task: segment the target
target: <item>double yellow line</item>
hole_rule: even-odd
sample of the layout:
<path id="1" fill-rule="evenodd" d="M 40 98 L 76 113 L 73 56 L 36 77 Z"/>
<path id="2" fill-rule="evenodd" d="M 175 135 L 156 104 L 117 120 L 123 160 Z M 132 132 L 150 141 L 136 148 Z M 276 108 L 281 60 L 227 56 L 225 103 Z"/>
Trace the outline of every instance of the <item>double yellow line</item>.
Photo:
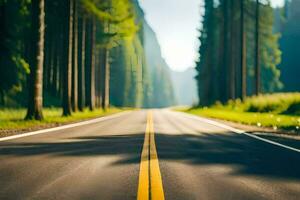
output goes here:
<path id="1" fill-rule="evenodd" d="M 138 192 L 137 199 L 140 200 L 164 200 L 164 194 L 162 180 L 159 165 L 155 142 L 153 122 L 153 115 L 150 110 L 147 115 L 147 123 L 144 142 L 141 157 L 140 169 L 139 178 Z"/>

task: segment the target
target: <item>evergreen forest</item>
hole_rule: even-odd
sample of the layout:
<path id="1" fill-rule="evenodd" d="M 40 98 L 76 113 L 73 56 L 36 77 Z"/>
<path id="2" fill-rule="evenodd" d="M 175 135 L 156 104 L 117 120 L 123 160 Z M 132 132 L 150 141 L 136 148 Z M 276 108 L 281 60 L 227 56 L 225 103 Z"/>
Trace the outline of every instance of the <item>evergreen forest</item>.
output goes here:
<path id="1" fill-rule="evenodd" d="M 160 51 L 160 47 L 154 32 L 145 20 L 143 11 L 140 7 L 137 0 L 1 0 L 0 7 L 1 29 L 0 52 L 0 107 L 27 107 L 26 119 L 43 119 L 43 107 L 62 107 L 63 116 L 69 116 L 73 113 L 82 111 L 87 108 L 93 110 L 98 108 L 107 109 L 111 106 L 116 107 L 129 107 L 140 108 L 163 107 L 169 106 L 175 103 L 169 68 L 162 57 Z"/>

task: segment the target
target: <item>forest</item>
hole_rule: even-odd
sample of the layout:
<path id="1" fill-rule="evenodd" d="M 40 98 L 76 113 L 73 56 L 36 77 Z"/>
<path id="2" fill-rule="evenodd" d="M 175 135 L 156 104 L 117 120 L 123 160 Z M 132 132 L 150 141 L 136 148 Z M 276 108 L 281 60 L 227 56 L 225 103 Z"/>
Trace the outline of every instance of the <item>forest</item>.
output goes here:
<path id="1" fill-rule="evenodd" d="M 73 113 L 80 112 L 86 109 L 93 110 L 100 108 L 106 111 L 110 106 L 139 108 L 162 107 L 169 106 L 175 103 L 172 85 L 168 67 L 162 57 L 156 36 L 145 20 L 143 11 L 140 7 L 137 0 L 1 0 L 0 7 L 0 35 L 0 107 L 27 108 L 26 119 L 34 119 L 39 120 L 43 119 L 43 107 L 61 107 L 63 116 L 69 116 Z M 152 51 L 159 52 L 152 55 Z"/>
<path id="2" fill-rule="evenodd" d="M 245 112 L 273 112 L 277 114 L 298 115 L 300 108 L 299 93 L 289 94 L 300 90 L 299 67 L 298 55 L 299 55 L 300 28 L 298 21 L 300 14 L 298 0 L 286 0 L 283 7 L 272 8 L 270 0 L 200 0 L 202 13 L 199 30 L 199 46 L 195 70 L 191 68 L 184 72 L 172 72 L 163 56 L 158 38 L 146 20 L 144 11 L 140 6 L 138 0 L 0 0 L 0 7 L 0 120 L 8 121 L 24 119 L 31 120 L 41 120 L 53 115 L 51 109 L 59 110 L 59 116 L 72 116 L 80 119 L 78 112 L 85 116 L 87 111 L 107 111 L 111 108 L 160 108 L 172 106 L 181 103 L 202 108 L 221 105 L 232 110 L 236 109 Z M 299 125 L 295 117 L 291 126 L 295 127 Z M 214 109 L 208 116 L 213 118 L 216 113 Z M 4 129 L 13 125 L 5 124 Z M 268 96 L 275 93 L 284 93 L 276 95 Z M 194 94 L 196 89 L 199 97 Z M 15 114 L 19 110 L 23 111 Z"/>
<path id="3" fill-rule="evenodd" d="M 286 0 L 283 7 L 272 8 L 270 1 L 254 0 L 222 0 L 218 1 L 208 0 L 204 0 L 204 12 L 199 40 L 200 41 L 199 56 L 196 66 L 197 74 L 196 78 L 198 87 L 199 100 L 199 105 L 206 106 L 214 104 L 217 102 L 224 103 L 229 101 L 238 99 L 243 100 L 249 96 L 278 92 L 295 92 L 300 90 L 300 84 L 298 76 L 300 67 L 298 57 L 300 55 L 299 48 L 300 28 L 298 20 L 300 15 L 299 9 L 300 3 L 298 0 Z"/>
<path id="4" fill-rule="evenodd" d="M 186 111 L 193 114 L 250 125 L 268 127 L 273 131 L 282 130 L 288 130 L 294 133 L 299 133 L 300 127 L 299 115 L 300 111 L 300 81 L 299 77 L 300 69 L 299 55 L 300 27 L 299 23 L 300 11 L 300 0 L 284 0 L 284 6 L 273 8 L 270 0 L 242 0 L 238 1 L 232 0 L 205 0 L 203 17 L 199 35 L 200 46 L 198 52 L 199 57 L 196 66 L 197 73 L 196 77 L 199 100 L 196 107 Z"/>

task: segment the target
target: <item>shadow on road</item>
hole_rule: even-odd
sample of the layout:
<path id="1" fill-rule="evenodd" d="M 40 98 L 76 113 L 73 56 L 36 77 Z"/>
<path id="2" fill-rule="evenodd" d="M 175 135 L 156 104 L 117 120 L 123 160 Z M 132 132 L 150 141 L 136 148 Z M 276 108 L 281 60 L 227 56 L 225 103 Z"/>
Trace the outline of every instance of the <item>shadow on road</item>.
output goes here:
<path id="1" fill-rule="evenodd" d="M 300 158 L 299 153 L 294 152 L 272 145 L 249 138 L 245 136 L 232 133 L 219 134 L 201 133 L 201 135 L 189 135 L 189 134 L 177 136 L 175 140 L 172 136 L 161 134 L 158 136 L 157 147 L 160 159 L 164 159 L 185 160 L 185 161 L 195 165 L 229 165 L 234 167 L 233 175 L 262 175 L 262 176 L 286 178 L 300 180 L 300 169 L 299 171 Z"/>
<path id="2" fill-rule="evenodd" d="M 103 136 L 82 137 L 72 138 L 65 139 L 58 142 L 44 143 L 45 142 L 37 143 L 12 143 L 8 144 L 0 145 L 0 155 L 27 156 L 35 156 L 42 155 L 46 154 L 54 157 L 59 156 L 74 156 L 78 157 L 85 156 L 96 156 L 115 155 L 119 155 L 124 157 L 127 162 L 140 162 L 140 154 L 142 146 L 144 139 L 144 134 L 134 134 L 132 135 L 125 135 Z"/>
<path id="3" fill-rule="evenodd" d="M 249 138 L 245 136 L 231 133 L 200 133 L 197 135 L 185 134 L 175 135 L 160 133 L 156 133 L 156 143 L 158 154 L 160 160 L 170 160 L 184 162 L 195 165 L 223 165 L 234 166 L 233 175 L 258 175 L 272 177 L 300 180 L 300 169 L 299 171 L 300 158 L 299 153 L 294 152 Z M 127 164 L 140 162 L 140 155 L 144 138 L 144 134 L 133 134 L 131 135 L 123 135 L 73 138 L 55 143 L 14 143 L 2 144 L 0 147 L 0 155 L 13 156 L 31 156 L 47 154 L 51 156 L 93 156 L 120 155 L 120 158 L 116 164 Z"/>

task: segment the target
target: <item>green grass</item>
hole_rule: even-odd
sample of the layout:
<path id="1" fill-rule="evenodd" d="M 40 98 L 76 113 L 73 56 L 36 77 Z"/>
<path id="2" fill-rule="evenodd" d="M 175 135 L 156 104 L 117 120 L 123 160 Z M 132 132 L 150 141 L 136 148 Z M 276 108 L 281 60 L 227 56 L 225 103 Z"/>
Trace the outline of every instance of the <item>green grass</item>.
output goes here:
<path id="1" fill-rule="evenodd" d="M 197 115 L 213 118 L 221 119 L 240 123 L 244 124 L 251 125 L 266 127 L 271 127 L 275 129 L 281 129 L 294 130 L 299 131 L 300 127 L 300 93 L 280 93 L 276 94 L 261 95 L 256 97 L 252 97 L 248 98 L 243 102 L 239 100 L 231 101 L 224 105 L 217 103 L 211 107 L 197 108 L 187 109 L 183 111 Z"/>
<path id="2" fill-rule="evenodd" d="M 277 93 L 275 94 L 268 94 L 250 97 L 248 98 L 243 102 L 239 101 L 241 100 L 229 101 L 226 105 L 222 105 L 218 103 L 211 107 L 218 108 L 247 112 L 271 113 L 277 114 L 300 115 L 300 93 Z"/>
<path id="3" fill-rule="evenodd" d="M 121 109 L 113 108 L 105 112 L 102 110 L 98 109 L 94 111 L 90 111 L 87 109 L 82 112 L 73 113 L 73 115 L 68 117 L 62 117 L 62 109 L 58 108 L 43 108 L 44 121 L 28 120 L 29 121 L 23 119 L 26 114 L 26 109 L 0 109 L 0 130 L 23 130 L 40 128 L 58 125 L 79 121 L 99 117 L 104 116 L 110 114 L 116 113 L 122 111 Z"/>

